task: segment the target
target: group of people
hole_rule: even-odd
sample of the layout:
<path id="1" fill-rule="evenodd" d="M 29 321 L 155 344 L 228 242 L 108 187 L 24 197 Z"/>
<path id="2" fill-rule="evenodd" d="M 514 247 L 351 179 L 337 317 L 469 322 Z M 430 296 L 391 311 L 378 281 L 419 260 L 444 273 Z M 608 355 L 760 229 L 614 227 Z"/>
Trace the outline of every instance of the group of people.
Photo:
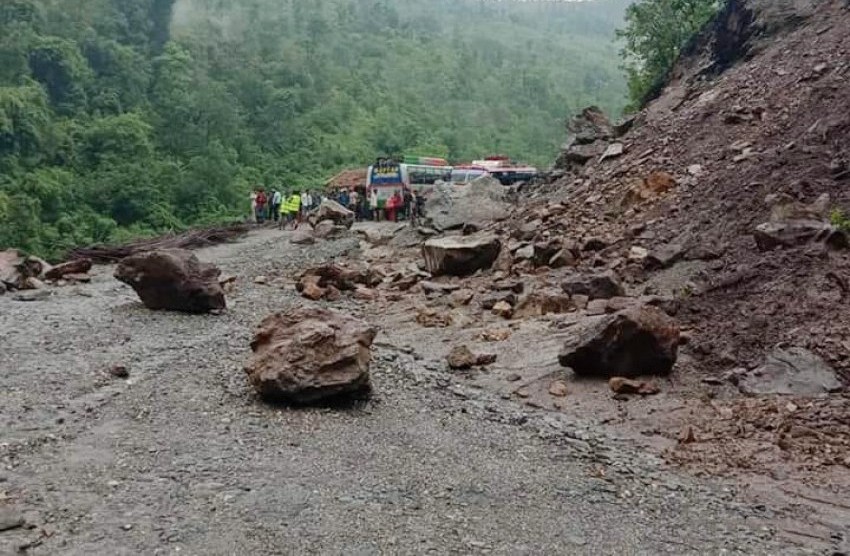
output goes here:
<path id="1" fill-rule="evenodd" d="M 423 215 L 424 197 L 413 189 L 407 188 L 397 190 L 381 205 L 376 187 L 367 192 L 365 187 L 335 188 L 327 196 L 316 192 L 295 190 L 287 194 L 275 188 L 267 191 L 263 188 L 256 189 L 250 194 L 252 220 L 257 223 L 276 222 L 282 228 L 300 223 L 306 213 L 318 207 L 324 199 L 330 199 L 354 212 L 358 222 L 367 220 L 396 222 L 403 220 L 414 222 Z"/>
<path id="2" fill-rule="evenodd" d="M 353 187 L 351 188 L 339 188 L 331 191 L 329 198 L 354 212 L 357 220 L 389 221 L 396 222 L 400 220 L 407 220 L 412 221 L 423 214 L 424 197 L 411 188 L 405 188 L 395 191 L 385 202 L 382 208 L 377 189 L 373 187 L 367 192 L 365 187 Z"/>
<path id="3" fill-rule="evenodd" d="M 259 224 L 263 224 L 267 221 L 279 223 L 281 228 L 300 222 L 304 213 L 318 206 L 322 197 L 309 191 L 300 191 L 296 190 L 287 195 L 276 188 L 267 192 L 264 188 L 259 188 L 251 192 L 252 217 L 253 221 Z"/>

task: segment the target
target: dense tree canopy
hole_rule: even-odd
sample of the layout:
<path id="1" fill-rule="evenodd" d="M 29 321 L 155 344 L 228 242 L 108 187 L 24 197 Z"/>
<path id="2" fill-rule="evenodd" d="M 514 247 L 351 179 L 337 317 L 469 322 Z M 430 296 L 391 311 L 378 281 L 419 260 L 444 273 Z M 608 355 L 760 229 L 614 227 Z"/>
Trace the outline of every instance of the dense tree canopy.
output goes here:
<path id="1" fill-rule="evenodd" d="M 661 87 L 666 80 L 669 71 L 678 57 L 681 50 L 718 10 L 721 4 L 721 0 L 638 0 L 626 9 L 626 25 L 617 34 L 625 43 L 622 55 L 626 58 L 625 68 L 628 78 L 629 94 L 633 107 L 639 106 Z"/>
<path id="2" fill-rule="evenodd" d="M 625 83 L 619 74 L 613 32 L 621 22 L 628 0 L 600 0 L 582 3 L 457 0 L 242 0 L 3 0 L 0 4 L 0 248 L 15 246 L 54 258 L 79 243 L 110 241 L 243 216 L 251 186 L 317 187 L 342 167 L 365 165 L 380 154 L 421 153 L 463 160 L 498 151 L 544 166 L 553 158 L 562 137 L 562 120 L 570 113 L 591 102 L 617 113 L 625 102 Z"/>

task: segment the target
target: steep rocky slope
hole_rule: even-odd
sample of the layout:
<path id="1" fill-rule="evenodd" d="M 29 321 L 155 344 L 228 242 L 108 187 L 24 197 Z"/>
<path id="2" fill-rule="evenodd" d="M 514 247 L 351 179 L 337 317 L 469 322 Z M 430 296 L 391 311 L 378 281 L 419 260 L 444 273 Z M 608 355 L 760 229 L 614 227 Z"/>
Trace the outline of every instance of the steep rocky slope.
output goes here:
<path id="1" fill-rule="evenodd" d="M 617 138 L 603 130 L 594 155 L 608 151 L 608 156 L 594 156 L 584 165 L 572 163 L 523 215 L 527 221 L 546 214 L 545 206 L 562 201 L 566 212 L 546 225 L 583 244 L 592 238 L 602 250 L 583 257 L 581 265 L 613 267 L 638 289 L 675 295 L 683 303 L 679 315 L 693 340 L 685 351 L 696 358 L 696 367 L 717 374 L 737 368 L 758 366 L 766 351 L 778 344 L 809 347 L 850 378 L 850 312 L 846 311 L 850 260 L 843 235 L 835 235 L 827 223 L 831 213 L 850 210 L 850 8 L 845 0 L 808 0 L 794 1 L 734 0 L 692 45 L 677 66 L 667 87 L 635 118 L 631 130 Z M 756 227 L 771 221 L 780 234 L 791 234 L 788 222 L 805 221 L 817 238 L 793 238 L 786 247 L 755 242 Z"/>

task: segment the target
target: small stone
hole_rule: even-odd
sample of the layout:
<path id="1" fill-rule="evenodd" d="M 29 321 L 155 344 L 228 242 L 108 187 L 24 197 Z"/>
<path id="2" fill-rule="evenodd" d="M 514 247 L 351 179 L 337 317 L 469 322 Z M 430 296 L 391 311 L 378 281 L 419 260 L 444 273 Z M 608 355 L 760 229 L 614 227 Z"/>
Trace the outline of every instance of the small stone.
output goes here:
<path id="1" fill-rule="evenodd" d="M 516 395 L 521 398 L 526 399 L 530 397 L 530 393 L 525 389 L 523 388 L 516 391 Z"/>
<path id="2" fill-rule="evenodd" d="M 687 170 L 690 175 L 695 177 L 699 177 L 703 172 L 703 167 L 698 164 L 689 165 Z"/>
<path id="3" fill-rule="evenodd" d="M 508 303 L 504 301 L 500 301 L 493 306 L 492 311 L 495 314 L 504 318 L 509 319 L 513 316 L 513 308 Z"/>
<path id="4" fill-rule="evenodd" d="M 509 382 L 517 382 L 521 380 L 522 376 L 518 374 L 514 373 L 512 373 L 505 378 Z"/>
<path id="5" fill-rule="evenodd" d="M 126 366 L 118 364 L 112 366 L 109 370 L 109 374 L 114 377 L 124 379 L 129 378 L 129 371 Z"/>
<path id="6" fill-rule="evenodd" d="M 650 252 L 645 248 L 638 246 L 633 246 L 630 250 L 628 258 L 633 261 L 642 262 L 646 260 Z"/>
<path id="7" fill-rule="evenodd" d="M 468 347 L 463 345 L 453 347 L 447 357 L 447 361 L 450 368 L 457 370 L 465 370 L 470 368 L 476 364 L 477 360 L 476 356 L 471 351 Z"/>
<path id="8" fill-rule="evenodd" d="M 481 333 L 480 339 L 487 342 L 499 342 L 507 340 L 511 335 L 512 333 L 510 329 L 490 329 L 492 330 L 487 330 Z"/>
<path id="9" fill-rule="evenodd" d="M 647 382 L 632 380 L 622 377 L 612 377 L 609 381 L 609 388 L 616 394 L 621 395 L 636 394 L 644 396 L 653 395 L 660 393 L 660 388 L 653 382 Z"/>
<path id="10" fill-rule="evenodd" d="M 497 361 L 497 354 L 479 354 L 476 358 L 476 366 L 485 366 L 493 364 Z"/>
<path id="11" fill-rule="evenodd" d="M 564 397 L 569 394 L 569 390 L 565 382 L 558 380 L 551 383 L 549 388 L 549 392 L 552 396 L 559 397 Z"/>
<path id="12" fill-rule="evenodd" d="M 696 435 L 694 429 L 691 425 L 685 425 L 681 430 L 678 436 L 678 442 L 681 444 L 688 444 L 696 442 Z"/>

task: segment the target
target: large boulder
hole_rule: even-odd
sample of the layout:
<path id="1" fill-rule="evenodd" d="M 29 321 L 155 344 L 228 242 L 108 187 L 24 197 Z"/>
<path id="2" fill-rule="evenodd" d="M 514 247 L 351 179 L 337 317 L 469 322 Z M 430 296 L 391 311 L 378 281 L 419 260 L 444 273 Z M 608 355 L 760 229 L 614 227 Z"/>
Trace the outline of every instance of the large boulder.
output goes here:
<path id="1" fill-rule="evenodd" d="M 490 268 L 499 255 L 501 248 L 501 243 L 498 237 L 494 235 L 474 235 L 472 236 L 457 236 L 432 239 L 425 242 L 422 249 L 427 269 L 433 276 L 446 275 L 465 276 L 473 273 L 478 270 Z"/>
<path id="2" fill-rule="evenodd" d="M 676 321 L 655 307 L 644 306 L 627 309 L 615 314 L 588 318 L 578 325 L 574 335 L 567 339 L 559 355 L 559 361 L 562 366 L 569 367 L 579 376 L 596 376 L 609 378 L 617 376 L 631 378 L 648 374 L 669 374 L 675 364 L 680 338 L 680 330 Z"/>
<path id="3" fill-rule="evenodd" d="M 355 221 L 355 213 L 338 203 L 329 199 L 325 199 L 313 213 L 309 217 L 310 221 L 314 226 L 320 222 L 327 220 L 332 221 L 335 225 L 343 226 L 347 229 L 351 228 Z"/>
<path id="4" fill-rule="evenodd" d="M 16 290 L 37 289 L 41 284 L 39 280 L 45 272 L 52 268 L 46 262 L 39 258 L 31 256 L 27 257 L 14 249 L 9 249 L 0 253 L 0 282 L 4 283 L 7 288 Z"/>
<path id="5" fill-rule="evenodd" d="M 510 206 L 507 196 L 507 188 L 495 179 L 484 177 L 475 180 L 464 186 L 437 184 L 429 194 L 424 208 L 426 216 L 430 221 L 433 228 L 440 231 L 460 229 L 467 225 L 474 225 L 480 229 L 490 222 L 507 219 L 510 214 Z"/>
<path id="6" fill-rule="evenodd" d="M 799 347 L 791 347 L 786 349 L 776 349 L 768 355 L 762 365 L 739 378 L 738 386 L 743 393 L 755 395 L 773 394 L 788 395 L 814 396 L 841 390 L 842 385 L 835 372 L 823 359 L 810 351 Z"/>
<path id="7" fill-rule="evenodd" d="M 618 276 L 612 271 L 589 275 L 576 275 L 569 278 L 562 284 L 563 290 L 570 295 L 582 295 L 587 296 L 589 300 L 600 299 L 609 299 L 615 297 L 621 297 L 625 295 L 625 291 L 619 280 Z"/>
<path id="8" fill-rule="evenodd" d="M 848 244 L 847 234 L 837 229 L 828 223 L 816 220 L 789 220 L 782 222 L 768 222 L 757 226 L 754 232 L 754 238 L 758 248 L 762 251 L 768 251 L 776 248 L 800 246 L 815 241 L 823 241 L 835 248 L 846 248 Z"/>
<path id="9" fill-rule="evenodd" d="M 147 308 L 154 310 L 169 310 L 193 313 L 202 313 L 226 309 L 226 302 L 224 292 L 219 282 L 220 270 L 212 264 L 200 262 L 196 256 L 189 251 L 180 249 L 168 249 L 140 253 L 123 259 L 115 271 L 115 277 L 133 288 Z"/>
<path id="10" fill-rule="evenodd" d="M 251 343 L 253 354 L 245 369 L 250 382 L 265 400 L 309 404 L 332 398 L 370 391 L 369 367 L 371 359 L 371 346 L 377 331 L 365 322 L 337 312 L 319 308 L 296 308 L 264 318 Z"/>
<path id="11" fill-rule="evenodd" d="M 316 224 L 313 234 L 316 238 L 325 239 L 337 239 L 345 236 L 349 228 L 345 225 L 335 223 L 333 220 L 328 219 L 322 220 Z"/>

